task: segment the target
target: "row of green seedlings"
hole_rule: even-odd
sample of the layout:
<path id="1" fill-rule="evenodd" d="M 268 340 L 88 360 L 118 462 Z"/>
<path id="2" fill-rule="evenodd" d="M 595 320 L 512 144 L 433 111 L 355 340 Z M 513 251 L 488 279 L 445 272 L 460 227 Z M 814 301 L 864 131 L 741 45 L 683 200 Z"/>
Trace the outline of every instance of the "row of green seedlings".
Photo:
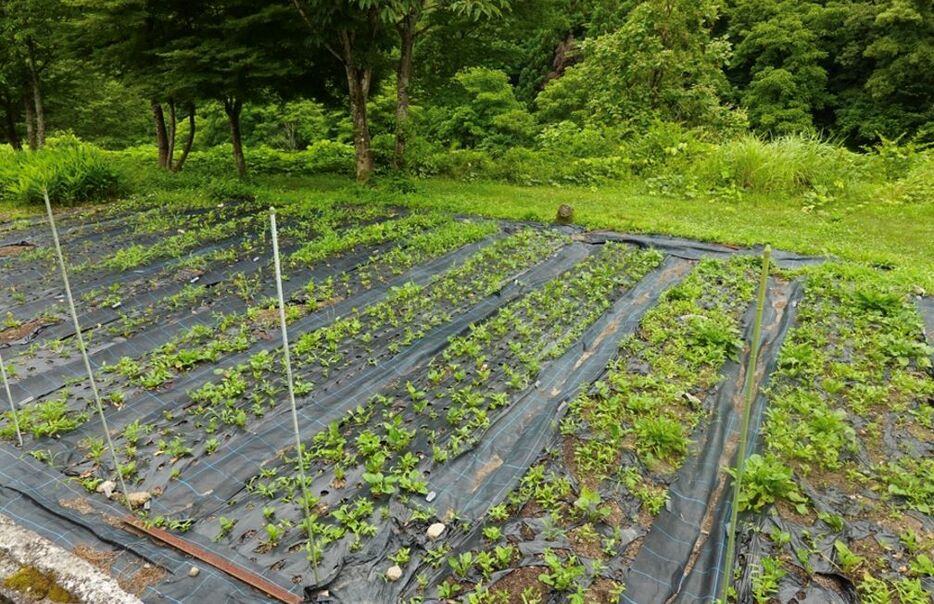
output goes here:
<path id="1" fill-rule="evenodd" d="M 113 254 L 95 262 L 85 262 L 73 265 L 70 270 L 78 274 L 88 271 L 110 271 L 125 272 L 161 259 L 176 259 L 187 253 L 200 247 L 227 239 L 241 233 L 250 233 L 261 230 L 263 213 L 257 211 L 231 218 L 226 217 L 224 210 L 219 210 L 216 215 L 213 211 L 201 216 L 194 217 L 187 228 L 176 228 L 176 233 L 167 237 L 161 237 L 151 244 L 133 244 L 118 250 Z"/>
<path id="2" fill-rule="evenodd" d="M 81 296 L 83 306 L 92 308 L 99 307 L 118 307 L 124 299 L 134 294 L 134 285 L 136 290 L 144 288 L 153 289 L 163 282 L 200 274 L 215 265 L 232 264 L 238 260 L 253 257 L 260 248 L 266 244 L 267 232 L 262 230 L 256 232 L 255 236 L 246 238 L 238 245 L 186 256 L 173 263 L 154 276 L 141 280 L 118 283 L 109 286 L 92 289 Z M 314 236 L 316 227 L 321 222 L 331 223 L 335 222 L 347 227 L 353 227 L 360 218 L 356 207 L 331 206 L 311 215 L 292 216 L 290 223 L 291 236 L 283 229 L 282 239 L 287 245 L 290 239 L 304 240 L 310 235 Z M 178 308 L 177 302 L 184 300 L 193 302 L 208 294 L 202 286 L 193 284 L 185 289 L 193 291 L 176 294 L 180 300 L 174 298 L 165 301 Z M 201 296 L 194 296 L 194 291 L 199 291 Z M 167 227 L 163 232 L 172 229 Z"/>
<path id="3" fill-rule="evenodd" d="M 181 290 L 154 303 L 130 312 L 121 312 L 119 321 L 106 329 L 111 336 L 130 337 L 152 323 L 157 313 L 165 309 L 180 311 L 228 295 L 235 296 L 251 306 L 259 302 L 270 309 L 274 305 L 271 298 L 258 301 L 257 297 L 263 289 L 262 275 L 237 272 L 222 286 L 210 288 L 194 283 L 187 284 Z M 290 241 L 301 242 L 326 230 L 332 232 L 339 227 L 347 238 L 356 237 L 365 222 L 388 217 L 390 210 L 381 206 L 363 209 L 358 206 L 328 206 L 319 209 L 312 215 L 296 214 L 296 208 L 286 207 L 282 213 L 286 220 L 291 216 L 287 226 L 280 231 L 280 240 L 288 245 Z M 266 244 L 266 231 L 260 231 L 257 237 L 244 240 L 240 245 L 185 257 L 146 282 L 149 289 L 155 289 L 160 282 L 182 278 L 188 280 L 193 275 L 198 276 L 217 264 L 231 264 L 241 259 L 253 257 L 259 247 Z M 123 297 L 133 293 L 124 291 L 121 283 L 90 292 L 92 305 L 112 307 L 121 303 Z M 433 222 L 422 217 L 412 217 L 407 222 Z M 194 334 L 182 334 L 181 338 L 190 343 Z M 216 321 L 221 322 L 227 317 L 218 317 Z"/>
<path id="4" fill-rule="evenodd" d="M 523 597 L 528 601 L 547 601 L 556 594 L 572 602 L 616 602 L 625 585 L 605 575 L 606 570 L 634 557 L 636 552 L 622 547 L 624 530 L 635 526 L 644 532 L 668 499 L 667 485 L 688 454 L 690 436 L 707 416 L 702 401 L 713 394 L 721 380 L 722 366 L 742 348 L 740 325 L 755 288 L 755 270 L 750 260 L 738 257 L 729 261 L 702 260 L 687 278 L 661 296 L 659 303 L 645 314 L 636 333 L 620 342 L 619 354 L 608 366 L 606 375 L 574 400 L 561 424 L 562 445 L 553 449 L 528 471 L 506 502 L 490 510 L 492 526 L 507 526 L 522 533 L 530 530 L 527 518 L 542 520 L 542 539 L 570 544 L 564 551 L 546 551 L 540 558 L 538 581 L 521 594 L 509 594 L 474 577 L 475 586 L 464 585 L 457 573 L 448 583 L 447 591 L 467 588 L 466 597 L 485 602 L 509 601 L 508 597 Z M 615 494 L 605 499 L 601 492 Z"/>
<path id="5" fill-rule="evenodd" d="M 84 211 L 75 219 L 81 222 L 71 229 L 67 227 L 69 220 L 65 219 L 60 226 L 61 231 L 71 237 L 90 235 L 110 228 L 110 219 L 120 218 L 119 226 L 124 227 L 116 236 L 122 239 L 132 239 L 139 236 L 167 231 L 178 226 L 187 214 L 194 210 L 209 210 L 217 204 L 204 198 L 186 199 L 184 204 L 151 203 L 151 196 L 134 196 L 120 201 Z M 12 267 L 40 261 L 51 264 L 54 258 L 54 250 L 50 245 L 35 247 L 21 254 L 4 259 L 4 264 Z M 44 222 L 34 225 L 29 221 L 22 221 L 22 226 L 34 229 L 44 229 Z M 90 252 L 94 250 L 94 242 L 89 242 L 82 251 Z M 113 243 L 112 237 L 107 243 Z"/>
<path id="6" fill-rule="evenodd" d="M 123 359 L 113 370 L 128 379 L 130 383 L 150 390 L 158 388 L 199 364 L 216 362 L 226 354 L 246 350 L 274 327 L 276 302 L 270 298 L 248 307 L 246 313 L 215 314 L 213 325 L 195 325 L 139 360 Z M 332 304 L 336 301 L 372 287 L 374 282 L 387 280 L 388 275 L 403 271 L 418 263 L 484 238 L 495 232 L 496 226 L 491 222 L 467 223 L 450 221 L 428 231 L 420 231 L 421 225 L 413 221 L 397 231 L 409 236 L 409 243 L 392 248 L 387 258 L 378 253 L 356 270 L 346 272 L 337 280 L 330 278 L 317 282 L 312 279 L 294 296 L 286 308 L 286 319 L 290 323 Z"/>
<path id="7" fill-rule="evenodd" d="M 217 210 L 192 218 L 193 224 L 183 223 L 183 229 L 175 222 L 178 234 L 161 240 L 151 245 L 136 243 L 96 262 L 73 262 L 76 255 L 74 247 L 69 248 L 73 271 L 78 273 L 93 268 L 128 270 L 155 259 L 168 256 L 178 259 L 155 275 L 91 289 L 80 296 L 83 311 L 102 307 L 119 308 L 124 300 L 145 291 L 154 290 L 165 282 L 181 279 L 189 280 L 192 276 L 199 274 L 215 263 L 232 263 L 239 258 L 252 256 L 265 238 L 265 231 L 258 237 L 248 237 L 238 246 L 230 246 L 200 254 L 192 254 L 182 258 L 183 251 L 214 240 L 214 235 L 222 231 L 229 236 L 238 231 L 239 226 L 252 218 L 246 217 L 226 221 Z M 152 321 L 160 305 L 155 303 L 138 309 L 119 311 L 120 319 L 116 325 L 107 328 L 107 332 L 127 337 Z M 59 302 L 42 309 L 29 321 L 51 324 L 61 321 L 65 315 L 64 304 Z M 219 292 L 191 284 L 175 296 L 176 300 L 193 302 Z M 78 352 L 70 340 L 60 344 L 54 352 L 60 358 L 69 358 Z M 11 291 L 11 301 L 22 304 L 28 301 L 25 288 Z M 8 326 L 19 327 L 19 321 L 9 325 L 12 314 L 8 314 Z M 136 240 L 139 234 L 131 230 L 128 236 Z M 310 226 L 312 219 L 306 218 L 302 226 Z M 173 219 L 179 218 L 171 212 L 165 213 Z M 33 347 L 30 352 L 34 354 L 38 351 Z M 112 238 L 107 245 L 115 244 Z M 99 244 L 90 241 L 92 247 Z M 123 237 L 117 237 L 118 244 Z"/>
<path id="8" fill-rule="evenodd" d="M 755 563 L 751 598 L 760 603 L 771 600 L 785 575 L 813 576 L 813 557 L 821 557 L 817 543 L 833 538 L 835 569 L 855 585 L 862 602 L 879 603 L 894 601 L 910 604 L 928 603 L 933 595 L 920 582 L 934 577 L 934 534 L 906 515 L 908 511 L 931 518 L 934 513 L 934 459 L 930 455 L 934 434 L 934 378 L 931 373 L 931 348 L 924 343 L 923 325 L 915 308 L 902 293 L 883 286 L 872 273 L 832 266 L 811 273 L 795 325 L 781 351 L 779 369 L 772 375 L 764 434 L 764 454 L 753 455 L 747 464 L 740 508 L 760 513 L 776 503 L 773 513 L 803 528 L 807 546 L 794 548 L 790 533 L 778 530 L 768 536 L 773 551 Z M 818 495 L 846 496 L 853 504 L 844 509 L 815 513 L 802 485 L 806 481 Z M 852 521 L 870 522 L 871 535 L 854 541 L 844 537 L 844 528 Z M 896 531 L 897 541 L 884 536 Z"/>
<path id="9" fill-rule="evenodd" d="M 382 254 L 376 254 L 357 270 L 344 273 L 345 278 L 317 283 L 311 280 L 287 308 L 288 319 L 292 321 L 324 306 L 337 299 L 356 293 L 355 284 L 367 288 L 415 265 L 491 235 L 498 229 L 493 222 L 465 222 L 435 214 L 427 215 L 414 214 L 376 230 L 370 226 L 346 231 L 349 241 L 379 243 L 392 239 L 408 241 Z M 127 396 L 122 387 L 127 385 L 155 389 L 200 363 L 216 362 L 225 355 L 245 350 L 259 339 L 271 325 L 275 301 L 270 298 L 248 308 L 245 319 L 242 313 L 217 314 L 214 325 L 195 325 L 137 361 L 127 356 L 116 364 L 104 368 L 103 373 L 120 375 L 126 383 L 99 374 L 100 381 L 110 392 L 107 397 L 112 404 L 120 407 Z M 193 284 L 148 306 L 131 318 L 127 316 L 106 331 L 112 335 L 128 337 L 151 323 L 157 311 L 183 312 L 206 296 L 217 296 L 227 290 L 251 304 L 262 285 L 258 276 L 249 278 L 238 272 L 232 279 L 229 287 L 206 288 Z M 24 352 L 22 358 L 33 359 L 42 354 L 70 360 L 76 352 L 66 339 L 32 343 Z M 376 214 L 354 208 L 338 207 L 326 217 L 331 224 L 349 219 L 372 219 Z M 113 300 L 120 301 L 120 284 L 115 285 L 105 290 Z M 54 428 L 77 427 L 80 422 L 52 422 Z M 12 380 L 18 375 L 16 363 L 11 361 L 8 368 Z M 97 329 L 86 332 L 86 342 L 91 346 Z M 61 412 L 57 402 L 49 408 Z M 37 427 L 38 431 L 45 433 L 45 427 Z"/>
<path id="10" fill-rule="evenodd" d="M 131 214 L 127 220 L 129 227 L 107 241 L 105 245 L 109 247 L 127 240 L 136 240 L 141 236 L 179 227 L 180 222 L 185 228 L 179 228 L 179 235 L 161 241 L 151 248 L 140 244 L 135 244 L 95 263 L 88 261 L 75 263 L 74 258 L 86 252 L 93 254 L 101 244 L 90 240 L 81 245 L 70 247 L 72 270 L 78 272 L 116 262 L 120 264 L 136 257 L 141 263 L 164 255 L 165 249 L 170 249 L 180 256 L 184 246 L 176 245 L 181 239 L 194 245 L 199 241 L 206 241 L 217 228 L 230 232 L 223 210 L 215 208 L 200 216 L 187 216 L 185 212 L 174 212 L 170 206 L 146 212 L 144 220 Z M 196 273 L 212 262 L 233 261 L 237 256 L 238 250 L 230 248 L 215 250 L 205 254 L 192 255 L 173 263 L 153 278 L 131 282 L 137 288 L 155 288 L 160 281 Z M 84 310 L 104 305 L 115 307 L 120 305 L 124 297 L 132 295 L 121 283 L 105 288 L 96 288 L 82 296 Z M 149 305 L 140 312 L 120 312 L 120 320 L 116 326 L 108 327 L 108 331 L 126 337 L 152 320 L 154 305 Z M 57 302 L 41 310 L 29 321 L 36 324 L 48 325 L 60 322 L 65 316 L 64 303 Z M 49 343 L 56 358 L 71 358 L 77 353 L 76 344 L 71 340 Z M 16 258 L 19 262 L 26 263 L 39 259 L 52 263 L 52 246 L 39 246 L 30 251 L 37 253 L 36 258 L 26 253 Z M 27 288 L 12 286 L 10 292 L 12 303 L 23 304 L 28 301 Z M 5 328 L 16 328 L 23 324 L 8 313 L 4 322 Z M 249 239 L 243 243 L 245 254 L 257 245 L 254 240 Z M 204 296 L 205 289 L 192 287 L 185 290 L 189 298 L 194 291 Z M 37 347 L 31 347 L 29 351 L 33 357 L 38 351 Z M 29 283 L 28 288 L 35 288 L 36 283 Z M 134 204 L 120 204 L 121 208 Z M 192 223 L 183 222 L 185 217 Z"/>
<path id="11" fill-rule="evenodd" d="M 424 286 L 410 284 L 393 289 L 383 300 L 319 329 L 299 336 L 292 347 L 296 394 L 300 398 L 313 392 L 313 380 L 325 378 L 329 372 L 352 365 L 377 365 L 376 334 L 384 334 L 395 352 L 411 344 L 429 330 L 442 324 L 466 310 L 477 299 L 493 294 L 505 284 L 556 251 L 566 240 L 553 232 L 527 229 L 488 245 Z M 133 434 L 116 436 L 123 458 L 119 469 L 125 478 L 147 486 L 151 490 L 160 490 L 166 485 L 158 483 L 166 460 L 171 467 L 169 479 L 177 478 L 196 450 L 211 455 L 232 436 L 276 408 L 284 394 L 280 353 L 261 351 L 239 366 L 226 370 L 219 381 L 208 383 L 190 393 L 191 401 L 178 410 L 166 409 L 160 426 L 135 422 L 126 428 Z M 95 477 L 85 480 L 87 488 L 96 487 L 102 478 Z M 154 447 L 159 455 L 140 455 L 140 449 Z M 86 449 L 97 448 L 94 439 L 84 444 Z"/>
<path id="12" fill-rule="evenodd" d="M 325 512 L 320 497 L 312 496 L 309 507 L 319 510 L 310 534 L 318 557 L 329 544 L 350 535 L 352 552 L 377 531 L 373 519 L 373 502 L 393 497 L 404 505 L 415 505 L 408 522 L 421 520 L 426 512 L 409 497 L 428 494 L 427 476 L 452 456 L 452 446 L 460 453 L 480 440 L 490 424 L 490 414 L 506 412 L 512 391 L 522 391 L 537 375 L 543 362 L 561 356 L 619 295 L 660 263 L 662 255 L 654 251 L 638 251 L 623 245 L 609 244 L 570 271 L 501 310 L 487 322 L 472 326 L 469 336 L 452 337 L 444 353 L 433 361 L 416 382 L 377 396 L 314 436 L 303 457 L 306 468 L 335 492 L 346 491 L 339 508 Z M 265 499 L 278 499 L 288 507 L 280 520 L 267 523 L 267 538 L 257 548 L 265 550 L 276 546 L 281 539 L 269 539 L 291 528 L 301 490 L 296 475 L 279 473 L 298 463 L 293 457 L 286 466 L 269 464 L 247 484 L 247 490 Z M 515 552 L 504 544 L 479 557 L 480 564 L 490 572 L 512 560 Z M 438 549 L 421 557 L 436 566 L 444 562 L 444 550 Z M 229 519 L 222 519 L 221 537 L 229 534 Z M 523 377 L 507 384 L 504 379 L 507 372 Z M 264 506 L 278 518 L 276 505 Z M 488 370 L 492 363 L 498 368 L 496 374 Z M 498 344 L 508 338 L 509 346 Z M 254 546 L 239 540 L 243 547 Z M 239 505 L 253 505 L 247 500 Z"/>

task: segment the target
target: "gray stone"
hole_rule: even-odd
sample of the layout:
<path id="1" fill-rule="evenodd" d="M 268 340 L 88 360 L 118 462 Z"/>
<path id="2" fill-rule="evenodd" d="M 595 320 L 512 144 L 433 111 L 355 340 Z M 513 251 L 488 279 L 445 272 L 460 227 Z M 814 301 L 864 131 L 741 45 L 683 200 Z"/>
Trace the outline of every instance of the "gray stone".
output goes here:
<path id="1" fill-rule="evenodd" d="M 443 523 L 434 523 L 428 527 L 427 531 L 427 535 L 429 539 L 434 540 L 440 537 L 444 531 L 446 527 Z"/>
<path id="2" fill-rule="evenodd" d="M 135 508 L 139 507 L 143 507 L 151 498 L 151 494 L 146 491 L 135 492 L 129 493 L 128 497 L 128 501 L 131 507 Z"/>

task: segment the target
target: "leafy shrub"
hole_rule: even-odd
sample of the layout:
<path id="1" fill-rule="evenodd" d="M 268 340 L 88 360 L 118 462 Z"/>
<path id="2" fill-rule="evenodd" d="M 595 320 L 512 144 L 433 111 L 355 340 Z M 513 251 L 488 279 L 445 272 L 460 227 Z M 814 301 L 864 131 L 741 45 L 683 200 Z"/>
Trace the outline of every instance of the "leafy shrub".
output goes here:
<path id="1" fill-rule="evenodd" d="M 572 121 L 567 120 L 546 126 L 536 138 L 539 148 L 544 151 L 558 155 L 577 158 L 604 157 L 610 156 L 618 151 L 619 143 L 617 139 L 619 134 L 607 128 L 600 128 L 588 126 L 580 127 Z"/>
<path id="2" fill-rule="evenodd" d="M 742 488 L 739 497 L 739 511 L 752 510 L 758 512 L 766 505 L 773 503 L 779 499 L 785 499 L 796 505 L 799 512 L 803 513 L 806 509 L 805 505 L 806 500 L 800 493 L 792 477 L 792 470 L 784 465 L 774 454 L 769 453 L 764 456 L 757 454 L 751 455 L 745 465 Z M 730 471 L 734 476 L 736 472 Z"/>
<path id="3" fill-rule="evenodd" d="M 882 195 L 889 201 L 897 203 L 921 203 L 934 198 L 934 151 L 928 151 L 906 154 L 907 156 L 897 156 L 898 151 L 888 151 L 890 157 L 880 160 L 885 162 L 886 175 L 895 174 L 901 176 L 896 180 L 890 180 L 882 191 Z"/>
<path id="4" fill-rule="evenodd" d="M 524 185 L 541 184 L 550 181 L 554 171 L 555 162 L 549 161 L 546 155 L 527 148 L 521 147 L 511 147 L 498 159 L 494 162 L 487 175 L 497 179 Z"/>
<path id="5" fill-rule="evenodd" d="M 797 194 L 816 189 L 839 190 L 859 175 L 861 169 L 866 167 L 866 158 L 813 136 L 791 135 L 767 141 L 752 135 L 748 135 L 715 147 L 711 152 L 697 167 L 700 177 L 706 182 L 716 186 L 730 186 L 758 193 L 774 193 Z"/>
<path id="6" fill-rule="evenodd" d="M 454 79 L 463 91 L 463 103 L 451 108 L 446 120 L 439 126 L 439 133 L 442 139 L 452 144 L 486 149 L 507 147 L 531 142 L 537 127 L 535 119 L 516 98 L 506 74 L 500 71 L 475 66 L 458 73 Z"/>
<path id="7" fill-rule="evenodd" d="M 122 176 L 104 152 L 93 146 L 82 143 L 74 136 L 50 139 L 46 147 L 36 152 L 24 152 L 0 156 L 0 197 L 22 203 L 43 203 L 43 190 L 47 189 L 50 197 L 55 203 L 69 205 L 89 201 L 100 201 L 112 199 L 122 193 L 124 189 Z"/>
<path id="8" fill-rule="evenodd" d="M 215 178 L 209 182 L 207 188 L 208 196 L 213 200 L 219 202 L 244 201 L 251 201 L 255 199 L 252 187 L 241 180 L 234 178 Z"/>
<path id="9" fill-rule="evenodd" d="M 432 163 L 436 166 L 437 174 L 461 180 L 474 180 L 483 175 L 487 175 L 493 166 L 493 161 L 486 152 L 472 149 L 455 149 L 438 153 L 432 157 Z"/>
<path id="10" fill-rule="evenodd" d="M 329 140 L 321 140 L 314 143 L 303 152 L 305 167 L 309 172 L 322 172 L 348 174 L 352 174 L 354 170 L 354 163 L 355 157 L 353 145 Z"/>

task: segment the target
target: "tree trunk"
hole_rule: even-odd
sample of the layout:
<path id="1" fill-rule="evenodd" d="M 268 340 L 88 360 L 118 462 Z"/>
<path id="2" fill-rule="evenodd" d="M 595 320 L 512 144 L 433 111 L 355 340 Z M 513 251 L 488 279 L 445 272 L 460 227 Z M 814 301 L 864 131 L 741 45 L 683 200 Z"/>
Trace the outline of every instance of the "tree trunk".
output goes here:
<path id="1" fill-rule="evenodd" d="M 397 100 L 395 116 L 395 147 L 393 161 L 393 169 L 400 170 L 404 168 L 404 154 L 408 129 L 408 121 L 410 100 L 408 90 L 411 77 L 414 51 L 415 35 L 415 29 L 418 18 L 416 11 L 412 10 L 403 19 L 399 26 L 400 40 L 400 57 L 397 70 Z"/>
<path id="2" fill-rule="evenodd" d="M 27 142 L 30 150 L 34 151 L 38 149 L 34 125 L 34 105 L 33 100 L 28 95 L 24 95 L 23 99 L 24 109 L 24 116 L 26 127 Z"/>
<path id="3" fill-rule="evenodd" d="M 184 148 L 180 157 L 171 170 L 175 172 L 181 171 L 192 147 L 195 134 L 195 107 L 193 103 L 189 104 L 188 121 L 189 127 L 188 134 Z"/>
<path id="4" fill-rule="evenodd" d="M 46 131 L 44 105 L 39 74 L 35 61 L 34 43 L 31 38 L 27 40 L 27 62 L 29 69 L 31 79 L 33 96 L 35 108 L 36 132 L 36 139 L 37 147 L 41 147 L 45 145 Z"/>
<path id="5" fill-rule="evenodd" d="M 240 118 L 242 107 L 242 99 L 229 98 L 224 100 L 225 111 L 228 117 L 231 133 L 231 140 L 233 148 L 233 155 L 238 174 L 242 179 L 246 174 L 246 169 L 245 160 L 242 148 L 242 144 Z"/>
<path id="6" fill-rule="evenodd" d="M 169 148 L 164 113 L 161 105 L 157 100 L 152 100 L 151 105 L 155 126 L 157 147 L 159 156 L 158 161 L 159 168 L 166 169 L 170 168 L 169 159 Z"/>
<path id="7" fill-rule="evenodd" d="M 358 181 L 365 182 L 374 174 L 374 162 L 370 145 L 370 137 L 367 114 L 367 105 L 372 71 L 370 67 L 357 67 L 354 62 L 352 42 L 348 32 L 342 31 L 340 35 L 342 44 L 342 61 L 344 65 L 348 82 L 348 89 L 350 98 L 355 152 L 356 158 L 356 177 Z"/>
<path id="8" fill-rule="evenodd" d="M 173 169 L 174 161 L 174 153 L 176 140 L 177 122 L 176 109 L 174 99 L 169 98 L 169 120 L 167 126 L 168 152 L 167 155 L 167 166 L 169 169 Z"/>
<path id="9" fill-rule="evenodd" d="M 6 137 L 11 147 L 16 151 L 22 151 L 22 143 L 16 129 L 17 115 L 14 102 L 8 98 L 4 98 L 5 128 Z"/>

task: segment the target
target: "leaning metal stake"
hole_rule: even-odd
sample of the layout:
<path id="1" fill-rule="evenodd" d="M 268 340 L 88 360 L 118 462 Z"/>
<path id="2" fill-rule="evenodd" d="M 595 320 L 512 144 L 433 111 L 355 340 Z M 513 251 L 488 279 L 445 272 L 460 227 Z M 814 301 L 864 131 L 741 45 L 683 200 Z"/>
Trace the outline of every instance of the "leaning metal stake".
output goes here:
<path id="1" fill-rule="evenodd" d="M 132 507 L 129 497 L 129 493 L 120 470 L 120 465 L 105 416 L 101 399 L 81 330 L 73 298 L 57 230 L 55 224 L 48 192 L 44 189 L 43 194 L 52 235 L 69 308 L 73 322 L 78 346 L 82 355 L 97 409 L 102 425 L 105 438 L 112 456 L 117 477 L 121 490 L 124 496 L 126 505 L 132 514 Z"/>
<path id="2" fill-rule="evenodd" d="M 2 355 L 0 355 L 0 374 L 8 401 L 10 406 L 13 424 L 14 424 L 19 446 L 23 447 L 23 440 L 19 422 L 17 406 L 13 399 Z"/>
<path id="3" fill-rule="evenodd" d="M 310 500 L 310 494 L 304 466 L 304 457 L 295 399 L 293 374 L 291 365 L 284 297 L 283 292 L 275 207 L 270 209 L 270 222 L 276 284 L 277 288 L 280 324 L 283 350 L 283 360 L 287 377 L 289 399 L 290 403 L 298 465 L 299 478 L 302 486 L 302 496 L 303 508 L 307 525 L 306 530 L 309 540 L 309 544 L 316 546 L 312 530 L 313 521 L 309 504 Z M 319 582 L 317 557 L 318 553 L 316 548 L 314 552 L 309 549 L 309 559 L 312 563 L 316 582 Z"/>

